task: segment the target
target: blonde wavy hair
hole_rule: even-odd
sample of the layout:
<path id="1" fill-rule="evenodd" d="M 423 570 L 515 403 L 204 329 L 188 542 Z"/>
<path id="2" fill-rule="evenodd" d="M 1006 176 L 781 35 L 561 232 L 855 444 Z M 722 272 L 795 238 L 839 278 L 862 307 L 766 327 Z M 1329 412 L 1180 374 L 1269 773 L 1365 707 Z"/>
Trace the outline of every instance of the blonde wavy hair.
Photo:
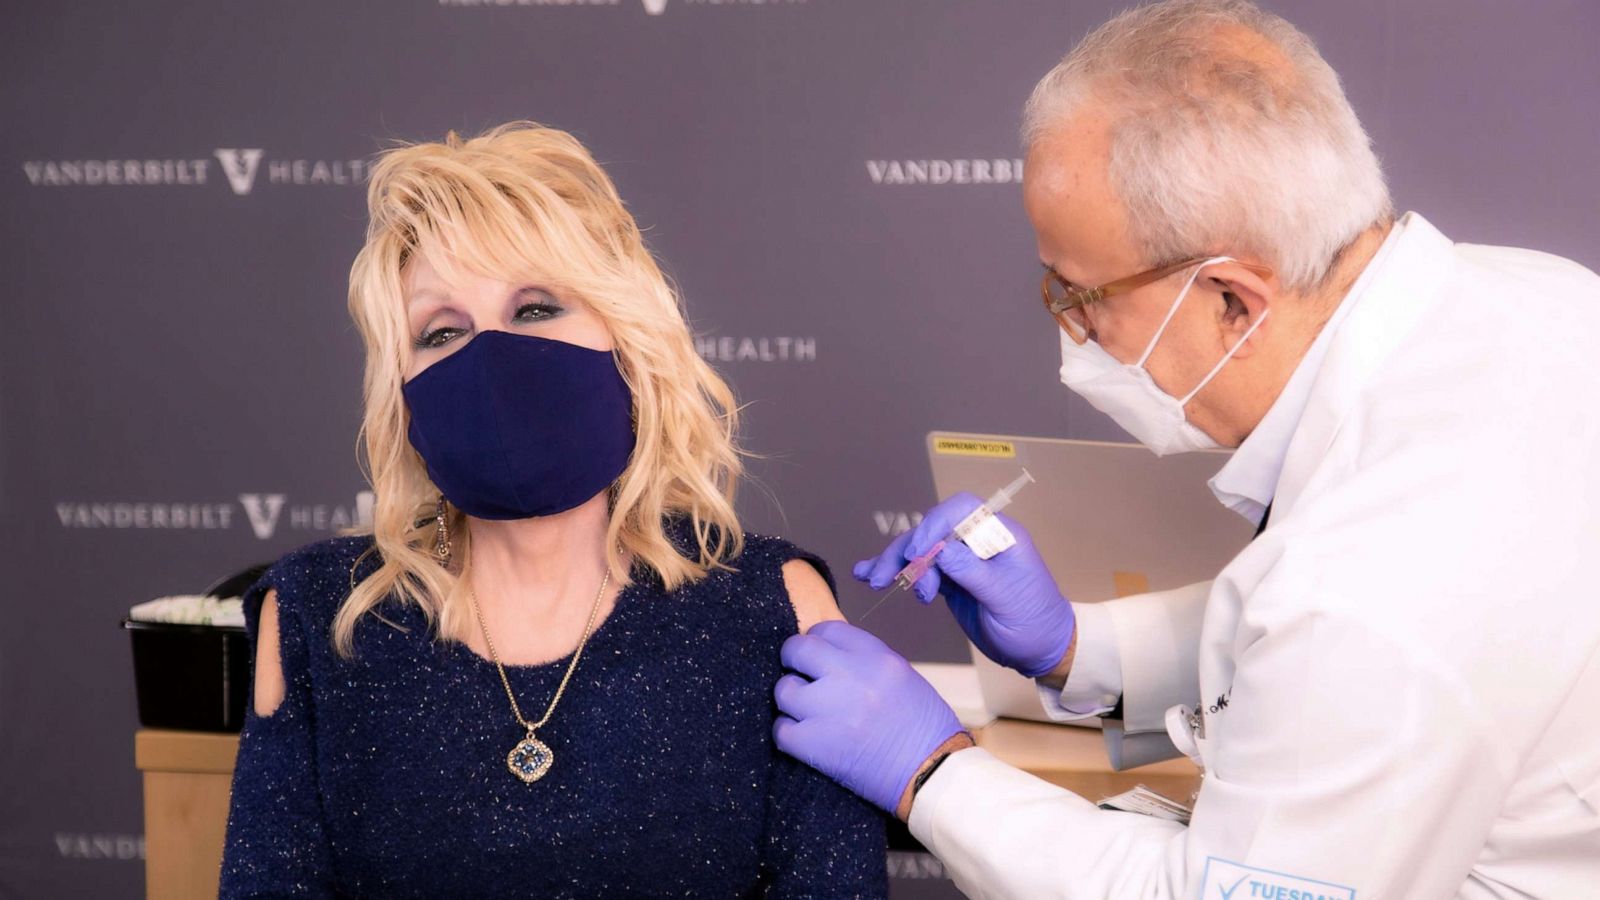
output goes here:
<path id="1" fill-rule="evenodd" d="M 609 326 L 618 368 L 632 391 L 637 442 L 626 469 L 611 487 L 606 562 L 615 581 L 630 583 L 630 562 L 646 565 L 670 590 L 730 565 L 744 544 L 732 501 L 744 466 L 736 440 L 738 414 L 730 388 L 697 353 L 676 293 L 660 270 L 610 179 L 577 139 L 565 132 L 529 122 L 511 122 L 463 142 L 452 131 L 442 143 L 408 144 L 383 152 L 370 173 L 367 238 L 350 271 L 349 308 L 366 346 L 362 448 L 375 499 L 372 530 L 382 566 L 353 587 L 334 620 L 333 639 L 339 654 L 350 656 L 356 623 L 392 595 L 420 607 L 439 636 L 465 635 L 472 619 L 458 588 L 472 556 L 465 516 L 449 505 L 446 512 L 458 572 L 443 568 L 431 552 L 438 492 L 407 436 L 409 415 L 400 390 L 410 335 L 402 281 L 407 264 L 418 257 L 506 281 L 523 280 L 536 268 L 543 285 L 579 297 Z M 663 527 L 666 516 L 688 520 L 697 545 L 687 556 L 672 544 Z"/>

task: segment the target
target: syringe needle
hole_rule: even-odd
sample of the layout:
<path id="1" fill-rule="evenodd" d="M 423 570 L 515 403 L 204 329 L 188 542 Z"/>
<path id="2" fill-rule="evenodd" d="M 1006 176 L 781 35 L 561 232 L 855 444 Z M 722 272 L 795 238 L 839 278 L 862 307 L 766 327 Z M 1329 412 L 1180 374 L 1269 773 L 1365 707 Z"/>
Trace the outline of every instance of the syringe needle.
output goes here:
<path id="1" fill-rule="evenodd" d="M 855 621 L 859 622 L 863 621 L 871 615 L 902 587 L 901 583 L 897 581 L 889 587 L 887 591 L 864 613 Z"/>

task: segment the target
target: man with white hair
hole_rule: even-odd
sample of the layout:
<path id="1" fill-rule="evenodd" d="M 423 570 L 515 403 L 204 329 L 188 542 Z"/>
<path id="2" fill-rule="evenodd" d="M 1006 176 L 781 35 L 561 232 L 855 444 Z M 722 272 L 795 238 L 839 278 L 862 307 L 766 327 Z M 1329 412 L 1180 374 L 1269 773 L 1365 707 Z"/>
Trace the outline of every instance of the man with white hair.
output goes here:
<path id="1" fill-rule="evenodd" d="M 821 623 L 783 647 L 788 674 L 776 685 L 778 745 L 903 819 L 972 897 L 1595 897 L 1600 890 L 1600 610 L 1591 569 L 1600 538 L 1600 278 L 1572 262 L 1530 251 L 1455 244 L 1415 212 L 1395 217 L 1376 156 L 1333 71 L 1294 26 L 1242 0 L 1190 0 L 1132 9 L 1093 32 L 1040 82 L 1026 108 L 1025 201 L 1044 267 L 1044 302 L 1062 331 L 1062 380 L 1158 453 L 1237 446 L 1211 485 L 1219 500 L 1261 526 L 1258 536 L 1211 583 L 1081 607 L 1065 600 L 1021 526 L 1000 516 L 1017 544 L 986 560 L 954 541 L 914 589 L 923 603 L 942 593 L 957 621 L 986 655 L 1038 680 L 1046 708 L 1058 719 L 1114 714 L 1128 734 L 1162 732 L 1206 770 L 1189 824 L 1108 810 L 1009 767 L 975 746 L 934 690 L 876 637 L 843 622 Z M 878 589 L 979 504 L 968 495 L 947 501 L 853 574 Z"/>

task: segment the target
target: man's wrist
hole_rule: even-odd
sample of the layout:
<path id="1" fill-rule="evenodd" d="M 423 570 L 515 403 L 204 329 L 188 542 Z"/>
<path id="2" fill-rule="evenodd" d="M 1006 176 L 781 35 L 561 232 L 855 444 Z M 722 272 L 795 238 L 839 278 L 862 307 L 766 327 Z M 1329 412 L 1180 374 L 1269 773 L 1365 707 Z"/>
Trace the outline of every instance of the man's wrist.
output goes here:
<path id="1" fill-rule="evenodd" d="M 961 731 L 953 735 L 942 743 L 926 758 L 913 775 L 903 792 L 895 812 L 898 818 L 903 821 L 909 821 L 910 812 L 917 792 L 933 769 L 954 753 L 977 746 L 975 740 L 969 731 Z"/>
<path id="2" fill-rule="evenodd" d="M 1051 689 L 1057 691 L 1064 689 L 1075 657 L 1079 634 L 1076 624 L 1072 635 L 1060 661 L 1048 672 L 1038 677 L 1036 681 Z"/>

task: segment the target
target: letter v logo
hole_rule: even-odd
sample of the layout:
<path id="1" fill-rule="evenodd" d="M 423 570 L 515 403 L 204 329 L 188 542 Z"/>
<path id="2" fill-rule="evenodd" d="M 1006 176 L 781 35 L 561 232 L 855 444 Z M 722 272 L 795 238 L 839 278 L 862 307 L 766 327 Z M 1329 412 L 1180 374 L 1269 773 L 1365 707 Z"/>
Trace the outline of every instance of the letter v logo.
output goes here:
<path id="1" fill-rule="evenodd" d="M 645 9 L 649 15 L 659 15 L 663 13 L 666 6 L 667 0 L 642 0 Z"/>
<path id="2" fill-rule="evenodd" d="M 233 191 L 238 195 L 248 195 L 251 191 L 263 150 L 258 148 L 244 149 L 221 148 L 214 150 L 214 155 L 219 161 Z"/>
<path id="3" fill-rule="evenodd" d="M 262 540 L 271 539 L 286 499 L 284 494 L 239 494 L 239 500 L 245 511 L 255 535 Z"/>

